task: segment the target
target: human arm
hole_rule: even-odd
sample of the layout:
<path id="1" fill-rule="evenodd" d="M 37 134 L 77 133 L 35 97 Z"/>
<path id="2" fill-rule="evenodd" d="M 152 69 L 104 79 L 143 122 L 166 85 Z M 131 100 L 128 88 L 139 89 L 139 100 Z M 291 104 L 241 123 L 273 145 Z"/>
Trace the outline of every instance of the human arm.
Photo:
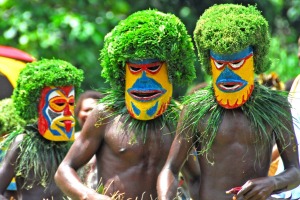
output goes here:
<path id="1" fill-rule="evenodd" d="M 75 141 L 64 159 L 60 165 L 55 175 L 55 181 L 59 188 L 68 196 L 75 200 L 78 199 L 87 199 L 91 200 L 96 199 L 111 199 L 107 196 L 99 194 L 94 190 L 89 188 L 82 183 L 76 171 L 81 167 L 88 162 L 97 151 L 103 140 L 105 127 L 104 122 L 102 126 L 96 127 L 95 125 L 100 116 L 99 117 L 99 112 L 102 112 L 96 107 L 88 117 L 85 123 L 79 136 Z"/>
<path id="2" fill-rule="evenodd" d="M 19 144 L 23 139 L 23 134 L 16 137 L 16 138 L 11 144 L 5 155 L 5 156 L 1 162 L 0 167 L 0 197 L 3 198 L 5 197 L 2 196 L 6 190 L 12 179 L 15 175 L 15 165 L 20 152 Z"/>
<path id="3" fill-rule="evenodd" d="M 282 142 L 282 140 L 276 139 L 276 142 L 279 152 L 284 164 L 285 170 L 281 173 L 275 176 L 269 177 L 263 177 L 247 181 L 242 187 L 242 189 L 237 195 L 237 197 L 240 198 L 243 196 L 247 199 L 265 199 L 272 194 L 292 189 L 300 184 L 300 175 L 298 158 L 298 154 L 297 143 L 296 138 L 294 134 L 284 134 L 284 141 L 289 145 L 285 146 Z M 292 124 L 287 126 L 292 130 Z"/>
<path id="4" fill-rule="evenodd" d="M 188 186 L 190 191 L 191 197 L 195 200 L 197 200 L 198 193 L 200 182 L 200 168 L 198 164 L 192 159 L 186 162 L 190 153 L 194 151 L 193 142 L 187 134 L 180 133 L 179 129 L 178 129 L 174 140 L 171 146 L 168 157 L 164 166 L 158 177 L 157 185 L 158 199 L 161 200 L 170 200 L 175 198 L 176 196 L 178 184 L 178 175 L 183 165 L 185 166 L 183 169 L 185 176 L 188 181 Z M 178 127 L 181 124 L 180 121 Z"/>
<path id="5" fill-rule="evenodd" d="M 193 148 L 186 161 L 181 169 L 181 172 L 184 178 L 184 182 L 187 186 L 188 191 L 191 198 L 194 199 L 198 199 L 196 198 L 199 194 L 200 183 L 199 179 L 200 173 L 200 168 L 199 161 L 197 156 L 197 152 L 195 148 Z"/>

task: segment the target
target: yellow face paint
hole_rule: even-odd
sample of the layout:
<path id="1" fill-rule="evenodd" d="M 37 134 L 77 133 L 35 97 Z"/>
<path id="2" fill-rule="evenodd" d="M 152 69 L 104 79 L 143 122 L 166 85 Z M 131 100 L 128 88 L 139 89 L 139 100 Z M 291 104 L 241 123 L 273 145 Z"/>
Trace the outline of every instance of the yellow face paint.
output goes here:
<path id="1" fill-rule="evenodd" d="M 49 140 L 56 141 L 73 141 L 74 139 L 75 126 L 74 111 L 74 86 L 54 87 L 45 87 L 42 91 L 41 99 L 39 105 L 39 110 L 38 129 L 40 134 L 45 138 Z"/>
<path id="2" fill-rule="evenodd" d="M 223 107 L 227 109 L 231 109 L 239 107 L 243 105 L 249 98 L 252 93 L 254 86 L 254 70 L 253 53 L 252 48 L 249 47 L 237 53 L 229 55 L 223 55 L 217 54 L 211 51 L 211 59 L 212 72 L 213 86 L 217 102 Z"/>
<path id="3" fill-rule="evenodd" d="M 168 78 L 167 67 L 166 63 L 150 59 L 152 60 L 144 60 L 136 62 L 135 61 L 127 62 L 125 68 L 126 66 L 125 91 L 125 100 L 126 106 L 131 116 L 136 119 L 141 120 L 150 120 L 155 118 L 163 114 L 167 108 L 172 97 L 173 87 Z"/>

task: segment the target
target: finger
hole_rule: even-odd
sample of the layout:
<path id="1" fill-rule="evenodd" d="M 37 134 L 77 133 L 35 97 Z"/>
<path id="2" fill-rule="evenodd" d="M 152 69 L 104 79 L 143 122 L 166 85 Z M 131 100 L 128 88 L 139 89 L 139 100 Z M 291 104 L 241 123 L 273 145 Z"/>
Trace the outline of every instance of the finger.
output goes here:
<path id="1" fill-rule="evenodd" d="M 242 187 L 240 191 L 237 193 L 237 197 L 241 197 L 246 195 L 253 187 L 253 186 L 252 182 L 248 181 L 242 186 Z"/>
<path id="2" fill-rule="evenodd" d="M 226 191 L 226 194 L 236 194 L 243 188 L 241 187 L 236 187 L 232 188 L 230 190 Z"/>

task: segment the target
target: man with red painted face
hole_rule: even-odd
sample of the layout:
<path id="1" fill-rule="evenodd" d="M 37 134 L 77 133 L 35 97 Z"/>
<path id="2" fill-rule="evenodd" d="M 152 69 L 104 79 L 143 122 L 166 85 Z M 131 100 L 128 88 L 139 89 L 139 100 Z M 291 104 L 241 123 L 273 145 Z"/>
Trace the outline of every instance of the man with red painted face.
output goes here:
<path id="1" fill-rule="evenodd" d="M 246 6 L 231 4 L 216 4 L 205 11 L 198 21 L 194 33 L 194 37 L 202 67 L 212 76 L 212 82 L 205 88 L 194 93 L 185 99 L 183 108 L 177 128 L 177 136 L 173 142 L 167 161 L 158 178 L 158 200 L 173 200 L 176 194 L 177 175 L 181 165 L 185 162 L 185 155 L 190 152 L 192 145 L 196 145 L 201 173 L 197 199 L 206 200 L 223 200 L 227 199 L 250 200 L 261 200 L 272 199 L 272 194 L 293 188 L 300 184 L 300 171 L 299 167 L 297 143 L 293 127 L 289 103 L 286 95 L 256 83 L 253 75 L 266 71 L 270 65 L 267 56 L 269 45 L 268 23 L 255 6 Z M 268 171 L 270 164 L 273 144 L 276 142 L 284 162 L 285 171 L 273 177 L 268 177 Z"/>
<path id="2" fill-rule="evenodd" d="M 20 117 L 25 120 L 27 124 L 24 129 L 13 131 L 1 145 L 8 149 L 0 169 L 0 198 L 12 177 L 16 176 L 18 199 L 28 199 L 32 200 L 49 199 L 65 199 L 64 195 L 56 185 L 54 181 L 54 174 L 59 164 L 66 154 L 74 138 L 75 129 L 74 108 L 75 91 L 78 90 L 83 79 L 83 72 L 66 61 L 51 59 L 53 60 L 44 59 L 39 61 L 27 64 L 25 68 L 21 71 L 17 81 L 17 85 L 14 90 L 12 98 L 14 103 L 15 110 Z"/>
<path id="3" fill-rule="evenodd" d="M 55 176 L 58 185 L 71 199 L 108 199 L 112 198 L 121 199 L 153 199 L 157 198 L 156 185 L 157 177 L 165 161 L 174 136 L 179 108 L 172 99 L 173 85 L 189 83 L 195 76 L 194 61 L 195 57 L 191 40 L 183 23 L 175 15 L 167 14 L 154 10 L 137 11 L 121 22 L 106 36 L 100 58 L 103 69 L 102 74 L 110 84 L 111 88 L 97 106 L 89 115 L 79 136 L 75 141 L 67 155 L 59 167 Z M 82 183 L 76 171 L 91 159 L 96 154 L 99 185 L 105 189 L 96 191 L 89 188 Z M 199 171 L 197 163 L 193 158 L 188 161 L 193 170 Z M 194 179 L 186 176 L 185 179 L 188 183 Z"/>

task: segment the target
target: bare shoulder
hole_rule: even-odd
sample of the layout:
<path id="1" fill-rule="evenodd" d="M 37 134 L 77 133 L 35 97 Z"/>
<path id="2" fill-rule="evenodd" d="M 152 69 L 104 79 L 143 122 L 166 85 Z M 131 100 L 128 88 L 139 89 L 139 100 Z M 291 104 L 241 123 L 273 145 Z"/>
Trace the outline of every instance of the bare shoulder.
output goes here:
<path id="1" fill-rule="evenodd" d="M 94 119 L 100 120 L 98 119 L 101 119 L 102 120 L 110 118 L 110 115 L 111 117 L 113 112 L 107 107 L 102 103 L 99 103 L 92 111 L 90 115 L 92 115 Z"/>

